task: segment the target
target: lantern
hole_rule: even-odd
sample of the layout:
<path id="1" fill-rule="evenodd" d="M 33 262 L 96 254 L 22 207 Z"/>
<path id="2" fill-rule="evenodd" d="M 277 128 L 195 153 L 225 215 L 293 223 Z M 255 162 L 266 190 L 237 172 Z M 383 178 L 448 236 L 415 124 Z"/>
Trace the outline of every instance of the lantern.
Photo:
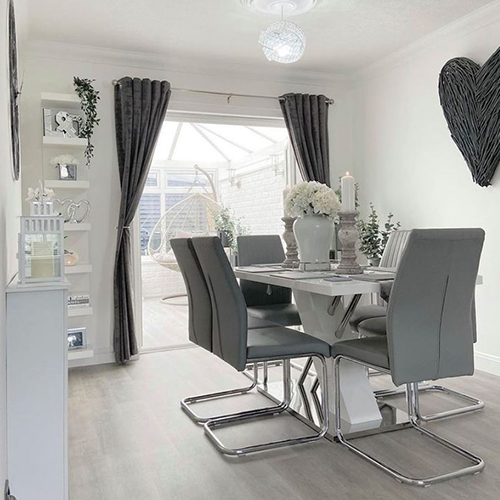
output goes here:
<path id="1" fill-rule="evenodd" d="M 19 238 L 19 250 L 18 254 L 19 266 L 19 279 L 22 284 L 37 282 L 56 282 L 64 280 L 64 223 L 62 217 L 44 216 L 22 216 Z"/>

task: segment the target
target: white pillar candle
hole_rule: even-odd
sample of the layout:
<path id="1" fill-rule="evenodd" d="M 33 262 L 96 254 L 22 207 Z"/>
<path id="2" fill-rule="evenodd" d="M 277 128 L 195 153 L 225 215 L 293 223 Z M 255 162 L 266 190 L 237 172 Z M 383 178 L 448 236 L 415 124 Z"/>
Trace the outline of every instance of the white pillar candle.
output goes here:
<path id="1" fill-rule="evenodd" d="M 354 177 L 349 174 L 349 172 L 345 172 L 347 173 L 341 178 L 341 185 L 342 207 L 342 212 L 353 212 L 356 210 L 355 203 L 355 181 Z"/>

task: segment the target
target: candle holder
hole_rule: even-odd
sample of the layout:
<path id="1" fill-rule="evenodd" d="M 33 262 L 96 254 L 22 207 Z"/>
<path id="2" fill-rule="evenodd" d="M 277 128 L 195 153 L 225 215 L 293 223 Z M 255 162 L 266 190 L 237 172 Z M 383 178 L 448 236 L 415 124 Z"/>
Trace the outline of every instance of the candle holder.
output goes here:
<path id="1" fill-rule="evenodd" d="M 293 225 L 296 217 L 285 216 L 280 219 L 284 222 L 285 230 L 283 234 L 283 238 L 286 244 L 286 258 L 282 265 L 283 268 L 297 268 L 299 264 L 298 251 L 298 247 L 293 230 Z"/>
<path id="2" fill-rule="evenodd" d="M 336 269 L 336 273 L 350 275 L 362 274 L 363 270 L 360 265 L 356 262 L 357 257 L 355 248 L 358 237 L 358 231 L 356 227 L 356 217 L 359 213 L 355 211 L 350 211 L 346 212 L 339 212 L 340 222 L 340 228 L 338 235 L 340 241 L 342 245 L 341 250 L 341 261 Z"/>

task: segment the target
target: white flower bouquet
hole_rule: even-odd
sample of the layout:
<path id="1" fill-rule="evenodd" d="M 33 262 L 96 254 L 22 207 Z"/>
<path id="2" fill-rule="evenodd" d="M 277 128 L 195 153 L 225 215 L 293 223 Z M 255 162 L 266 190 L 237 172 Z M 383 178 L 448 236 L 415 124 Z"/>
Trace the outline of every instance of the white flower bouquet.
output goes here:
<path id="1" fill-rule="evenodd" d="M 64 154 L 53 158 L 50 160 L 50 164 L 56 167 L 59 165 L 79 165 L 79 160 L 73 156 L 69 154 Z"/>
<path id="2" fill-rule="evenodd" d="M 44 202 L 49 201 L 55 197 L 55 194 L 53 190 L 48 188 L 44 188 L 40 186 L 41 187 L 34 188 L 28 187 L 28 196 L 25 201 L 34 202 Z"/>
<path id="3" fill-rule="evenodd" d="M 294 216 L 317 215 L 326 217 L 330 219 L 334 219 L 340 210 L 341 206 L 338 198 L 334 191 L 326 185 L 315 181 L 299 183 L 291 189 L 285 199 L 285 211 Z"/>

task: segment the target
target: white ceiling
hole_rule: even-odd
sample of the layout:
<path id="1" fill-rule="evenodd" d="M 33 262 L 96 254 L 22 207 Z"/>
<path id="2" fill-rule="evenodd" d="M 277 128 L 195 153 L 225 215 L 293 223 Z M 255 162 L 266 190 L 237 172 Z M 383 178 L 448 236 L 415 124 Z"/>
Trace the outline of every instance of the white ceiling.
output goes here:
<path id="1" fill-rule="evenodd" d="M 29 15 L 29 35 L 32 40 L 42 40 L 162 55 L 166 57 L 208 62 L 220 65 L 252 67 L 261 71 L 270 70 L 276 63 L 266 61 L 257 42 L 260 31 L 275 18 L 249 12 L 236 0 L 27 0 Z M 488 4 L 492 0 L 323 0 L 314 10 L 291 19 L 304 29 L 308 39 L 306 53 L 302 60 L 292 65 L 294 70 L 329 73 L 349 73 L 359 70 L 416 40 Z"/>

